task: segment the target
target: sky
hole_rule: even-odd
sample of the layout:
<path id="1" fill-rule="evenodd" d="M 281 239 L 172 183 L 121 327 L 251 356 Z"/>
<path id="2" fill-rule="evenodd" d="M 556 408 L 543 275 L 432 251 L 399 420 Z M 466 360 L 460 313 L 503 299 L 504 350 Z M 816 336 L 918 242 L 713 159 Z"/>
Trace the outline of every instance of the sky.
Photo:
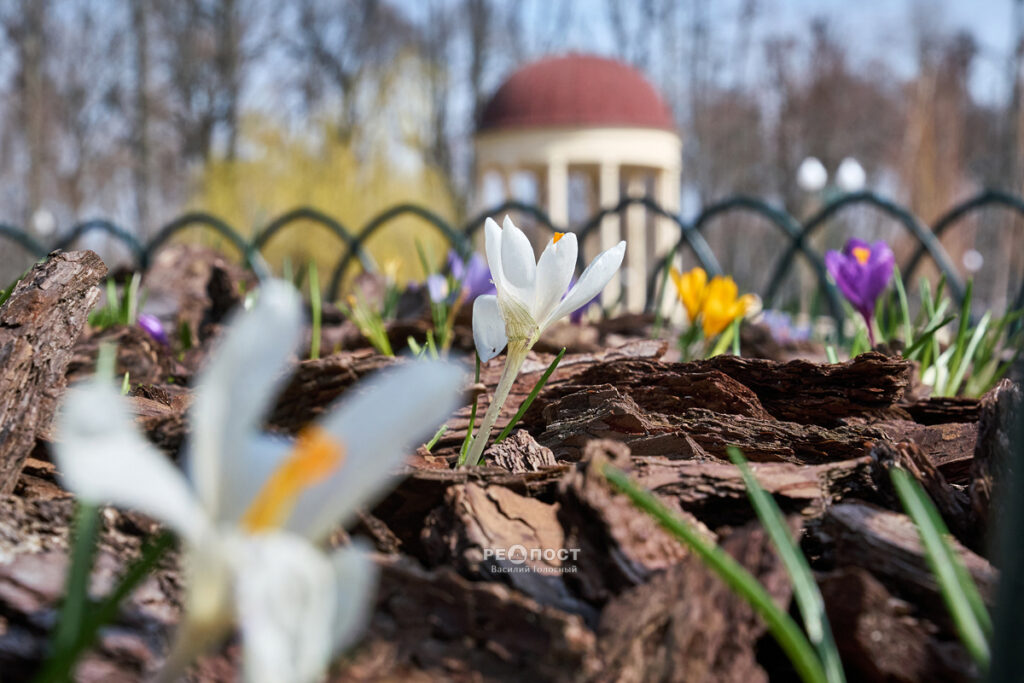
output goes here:
<path id="1" fill-rule="evenodd" d="M 881 60 L 902 77 L 915 73 L 916 30 L 913 24 L 914 14 L 920 14 L 945 34 L 964 29 L 973 35 L 980 50 L 971 83 L 973 97 L 988 104 L 1006 97 L 1007 62 L 1014 38 L 1015 5 L 1022 4 L 1017 0 L 795 0 L 756 0 L 760 14 L 754 39 L 791 35 L 806 39 L 810 21 L 823 16 L 839 37 L 848 37 L 852 59 L 867 62 Z M 607 10 L 602 0 L 576 0 L 574 22 L 565 32 L 562 50 L 589 51 L 608 54 L 613 51 L 612 38 L 603 19 Z M 727 38 L 736 29 L 738 15 L 744 0 L 707 0 L 715 30 Z M 533 31 L 539 35 L 551 35 L 549 7 L 556 5 L 548 0 L 523 0 L 526 4 L 525 16 L 534 18 Z M 404 4 L 412 10 L 419 0 L 405 0 Z"/>

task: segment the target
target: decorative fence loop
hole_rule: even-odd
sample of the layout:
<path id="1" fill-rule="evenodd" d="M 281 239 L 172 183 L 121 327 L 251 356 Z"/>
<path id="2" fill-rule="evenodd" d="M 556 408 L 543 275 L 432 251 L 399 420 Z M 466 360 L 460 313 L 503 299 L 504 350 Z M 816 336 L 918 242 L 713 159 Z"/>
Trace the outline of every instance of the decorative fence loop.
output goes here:
<path id="1" fill-rule="evenodd" d="M 54 249 L 65 250 L 86 234 L 97 231 L 105 232 L 127 246 L 131 250 L 136 263 L 146 264 L 146 250 L 136 237 L 128 231 L 105 219 L 93 219 L 76 224 L 67 235 L 59 239 L 54 246 Z"/>
<path id="2" fill-rule="evenodd" d="M 359 232 L 354 240 L 354 246 L 341 257 L 332 274 L 328 290 L 328 295 L 332 300 L 337 298 L 344 273 L 350 263 L 354 249 L 362 252 L 365 242 L 370 236 L 389 222 L 407 214 L 412 214 L 424 220 L 437 228 L 457 251 L 465 257 L 469 255 L 471 249 L 467 234 L 454 231 L 450 225 L 435 213 L 423 207 L 408 203 L 395 206 L 379 214 L 369 221 Z"/>
<path id="3" fill-rule="evenodd" d="M 931 231 L 906 208 L 867 191 L 838 196 L 802 224 L 789 213 L 760 199 L 746 196 L 731 197 L 706 207 L 691 223 L 666 210 L 650 197 L 623 197 L 615 206 L 603 208 L 574 229 L 582 244 L 606 218 L 619 215 L 631 206 L 640 205 L 662 219 L 673 221 L 680 233 L 672 254 L 687 248 L 711 275 L 722 273 L 719 263 L 702 233 L 716 217 L 736 211 L 752 213 L 768 220 L 786 238 L 786 249 L 775 264 L 764 299 L 773 303 L 798 254 L 810 265 L 832 315 L 841 330 L 844 314 L 838 291 L 828 277 L 822 255 L 810 247 L 810 238 L 842 209 L 857 204 L 869 204 L 896 220 L 917 240 L 917 248 L 902 270 L 908 280 L 928 255 L 948 281 L 952 296 L 960 303 L 965 287 L 938 238 L 973 211 L 992 206 L 1009 208 L 1024 218 L 1024 198 L 1001 191 L 988 190 L 954 207 L 936 221 Z M 176 234 L 190 227 L 200 226 L 217 232 L 236 248 L 246 263 L 261 279 L 271 275 L 261 252 L 275 235 L 301 222 L 311 222 L 330 230 L 344 245 L 326 290 L 331 299 L 337 298 L 345 273 L 356 258 L 365 271 L 377 270 L 365 243 L 385 225 L 405 215 L 414 215 L 435 228 L 462 257 L 470 256 L 473 239 L 488 217 L 513 211 L 527 215 L 537 224 L 553 232 L 569 228 L 554 225 L 542 207 L 517 201 L 508 201 L 474 215 L 458 229 L 426 207 L 414 204 L 400 204 L 379 213 L 354 233 L 339 221 L 312 207 L 297 207 L 273 219 L 250 240 L 217 216 L 203 212 L 186 213 L 163 226 L 144 246 L 132 232 L 101 218 L 78 223 L 49 249 L 25 230 L 0 222 L 0 239 L 14 242 L 34 258 L 41 258 L 54 249 L 66 249 L 89 232 L 102 231 L 129 247 L 135 268 L 147 270 L 156 252 Z M 663 294 L 657 291 L 663 271 L 672 264 L 668 254 L 659 254 L 658 263 L 647 280 L 646 308 L 650 311 Z M 1024 281 L 1013 305 L 1024 308 Z M 583 250 L 579 251 L 578 266 L 585 266 Z"/>
<path id="4" fill-rule="evenodd" d="M 270 270 L 258 250 L 227 223 L 214 215 L 203 212 L 191 212 L 182 215 L 162 227 L 146 246 L 143 256 L 138 263 L 141 270 L 146 270 L 152 262 L 152 256 L 165 243 L 177 233 L 187 228 L 198 225 L 211 229 L 224 237 L 236 247 L 246 263 L 261 280 L 270 276 Z"/>

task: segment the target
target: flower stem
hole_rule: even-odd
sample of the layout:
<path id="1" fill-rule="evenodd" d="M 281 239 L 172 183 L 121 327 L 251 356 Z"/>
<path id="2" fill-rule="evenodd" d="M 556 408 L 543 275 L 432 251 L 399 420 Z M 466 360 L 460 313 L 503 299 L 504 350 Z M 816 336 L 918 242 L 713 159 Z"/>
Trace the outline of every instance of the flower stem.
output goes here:
<path id="1" fill-rule="evenodd" d="M 459 462 L 460 466 L 469 463 L 476 465 L 481 463 L 484 449 L 489 439 L 491 431 L 509 394 L 513 384 L 523 365 L 529 350 L 532 345 L 528 339 L 509 341 L 504 368 L 498 384 L 495 393 L 465 456 Z"/>
<path id="2" fill-rule="evenodd" d="M 872 321 L 873 316 L 866 313 L 862 311 L 862 316 L 865 322 L 867 328 L 870 346 L 871 346 L 871 350 L 874 350 L 876 343 L 875 335 L 873 326 Z"/>

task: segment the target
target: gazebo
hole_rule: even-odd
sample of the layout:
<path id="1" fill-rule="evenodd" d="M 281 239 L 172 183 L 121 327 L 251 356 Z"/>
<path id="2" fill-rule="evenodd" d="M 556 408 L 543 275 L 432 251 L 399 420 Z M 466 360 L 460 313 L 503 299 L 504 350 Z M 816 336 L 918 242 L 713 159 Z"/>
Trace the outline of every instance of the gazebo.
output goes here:
<path id="1" fill-rule="evenodd" d="M 586 55 L 574 54 L 543 59 L 521 68 L 508 78 L 483 109 L 475 137 L 478 197 L 482 195 L 485 178 L 498 176 L 506 200 L 512 198 L 511 183 L 513 175 L 526 171 L 535 174 L 541 201 L 556 228 L 570 228 L 570 177 L 580 177 L 589 186 L 587 215 L 615 205 L 624 196 L 652 196 L 669 212 L 679 211 L 681 159 L 681 140 L 669 108 L 651 84 L 636 69 L 615 60 Z M 625 284 L 625 310 L 641 311 L 645 303 L 646 274 L 678 240 L 678 230 L 671 220 L 651 217 L 641 205 L 628 208 L 624 216 L 609 216 L 583 246 L 587 259 L 625 238 L 628 244 L 621 282 L 617 276 L 605 291 L 605 304 L 617 300 Z"/>

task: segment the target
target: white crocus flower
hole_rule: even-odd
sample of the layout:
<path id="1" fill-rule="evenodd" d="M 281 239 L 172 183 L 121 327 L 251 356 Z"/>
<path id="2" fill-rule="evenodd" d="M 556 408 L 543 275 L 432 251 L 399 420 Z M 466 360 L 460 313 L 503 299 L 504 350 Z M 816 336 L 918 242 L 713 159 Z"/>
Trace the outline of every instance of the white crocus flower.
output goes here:
<path id="1" fill-rule="evenodd" d="M 488 263 L 498 294 L 479 296 L 474 303 L 472 322 L 475 346 L 482 362 L 486 362 L 508 347 L 505 366 L 493 399 L 466 456 L 466 462 L 478 463 L 494 423 L 528 352 L 548 326 L 589 302 L 606 286 L 622 263 L 626 245 L 624 241 L 598 255 L 586 268 L 575 285 L 567 292 L 574 273 L 578 250 L 576 234 L 556 233 L 548 243 L 539 259 L 535 261 L 532 245 L 524 233 L 506 216 L 502 229 L 489 217 L 485 223 L 485 244 Z"/>
<path id="2" fill-rule="evenodd" d="M 264 284 L 254 308 L 232 323 L 199 383 L 190 416 L 192 437 L 187 450 L 188 477 L 137 432 L 128 405 L 109 382 L 93 380 L 70 390 L 59 417 L 57 463 L 65 485 L 83 499 L 137 510 L 163 522 L 182 538 L 188 583 L 176 644 L 161 675 L 173 681 L 194 656 L 222 641 L 237 621 L 244 645 L 244 675 L 248 681 L 311 681 L 319 679 L 334 653 L 354 640 L 362 626 L 374 595 L 375 568 L 367 553 L 349 547 L 326 555 L 315 545 L 393 485 L 392 473 L 416 440 L 434 431 L 456 405 L 464 375 L 458 367 L 442 363 L 407 363 L 356 389 L 293 440 L 260 431 L 285 377 L 283 370 L 303 331 L 301 305 L 296 290 L 281 282 Z"/>

